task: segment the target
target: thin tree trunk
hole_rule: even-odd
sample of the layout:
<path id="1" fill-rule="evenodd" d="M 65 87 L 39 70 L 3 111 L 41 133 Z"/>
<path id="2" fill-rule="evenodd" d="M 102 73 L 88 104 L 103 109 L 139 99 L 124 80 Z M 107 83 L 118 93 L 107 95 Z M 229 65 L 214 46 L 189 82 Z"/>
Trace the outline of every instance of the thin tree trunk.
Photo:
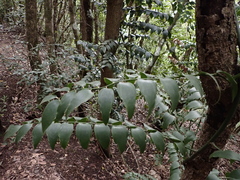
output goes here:
<path id="1" fill-rule="evenodd" d="M 39 69 L 41 64 L 42 64 L 41 60 L 37 46 L 38 46 L 38 34 L 37 21 L 38 23 L 37 14 L 37 1 L 35 0 L 25 0 L 26 21 L 26 35 L 28 51 L 28 56 L 30 63 L 31 68 L 32 70 L 36 70 Z M 41 99 L 40 95 L 42 94 L 43 88 L 41 85 L 41 81 L 42 80 L 38 79 L 37 84 L 40 84 L 40 89 L 39 87 L 37 100 L 39 103 Z"/>
<path id="2" fill-rule="evenodd" d="M 26 33 L 28 52 L 28 56 L 30 63 L 31 69 L 34 70 L 38 69 L 41 64 L 41 60 L 39 56 L 39 53 L 37 48 L 38 42 L 38 38 L 37 19 L 37 4 L 36 0 L 25 0 L 26 19 Z"/>
<path id="3" fill-rule="evenodd" d="M 215 73 L 218 69 L 232 74 L 236 74 L 237 60 L 236 45 L 237 41 L 235 20 L 234 13 L 234 0 L 214 0 L 210 1 L 206 0 L 196 0 L 196 17 L 197 27 L 196 27 L 198 59 L 199 63 L 199 70 L 204 72 Z M 213 80 L 207 76 L 201 76 L 202 85 L 206 94 L 206 99 L 209 106 L 209 109 L 206 121 L 204 123 L 203 128 L 195 144 L 195 149 L 200 149 L 215 133 L 220 127 L 228 116 L 229 111 L 231 111 L 230 107 L 232 106 L 231 93 L 231 89 L 228 82 L 222 78 L 218 78 L 219 84 L 221 88 L 221 95 Z M 239 108 L 228 125 L 222 133 L 202 151 L 199 151 L 199 154 L 190 158 L 185 161 L 185 170 L 182 175 L 182 180 L 201 180 L 205 179 L 214 166 L 214 164 L 217 160 L 217 158 L 213 158 L 209 159 L 210 154 L 217 150 L 213 143 L 219 148 L 223 148 L 227 142 L 236 124 L 239 120 L 240 114 L 240 110 Z"/>
<path id="4" fill-rule="evenodd" d="M 99 41 L 99 35 L 98 31 L 99 27 L 99 20 L 98 15 L 99 13 L 97 9 L 94 5 L 94 3 L 93 3 L 94 17 L 94 31 L 95 31 L 94 35 L 95 35 L 94 39 L 94 43 L 97 44 Z"/>
<path id="5" fill-rule="evenodd" d="M 58 71 L 57 63 L 55 61 L 55 47 L 54 29 L 53 12 L 53 4 L 52 0 L 44 0 L 44 8 L 45 26 L 45 32 L 47 45 L 48 53 L 48 57 L 50 61 L 50 66 L 49 64 L 50 71 L 52 74 L 56 74 Z"/>
<path id="6" fill-rule="evenodd" d="M 82 53 L 82 49 L 80 44 L 78 44 L 78 42 L 80 39 L 79 33 L 80 34 L 77 28 L 77 25 L 75 21 L 76 15 L 76 11 L 75 13 L 76 6 L 73 1 L 74 0 L 70 0 L 68 1 L 69 3 L 69 10 L 70 20 L 70 24 L 72 27 L 73 32 L 74 36 L 74 39 L 75 45 L 79 53 Z"/>
<path id="7" fill-rule="evenodd" d="M 81 17 L 80 28 L 82 37 L 81 39 L 85 41 L 92 42 L 93 36 L 93 18 L 91 14 L 91 5 L 90 0 L 81 0 Z"/>

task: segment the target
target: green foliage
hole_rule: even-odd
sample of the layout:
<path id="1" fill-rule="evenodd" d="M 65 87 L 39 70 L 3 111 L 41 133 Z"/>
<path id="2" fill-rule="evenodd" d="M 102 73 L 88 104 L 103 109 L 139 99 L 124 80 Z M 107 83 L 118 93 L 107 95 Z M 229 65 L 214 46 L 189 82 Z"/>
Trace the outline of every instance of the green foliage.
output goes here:
<path id="1" fill-rule="evenodd" d="M 139 87 L 142 94 L 146 100 L 148 104 L 148 109 L 149 107 L 148 114 L 150 115 L 155 106 L 155 101 L 157 92 L 157 88 L 155 82 L 150 80 L 139 79 L 137 82 L 137 84 Z"/>
<path id="2" fill-rule="evenodd" d="M 210 158 L 215 158 L 213 157 L 217 158 L 215 157 L 229 159 L 231 161 L 240 161 L 240 154 L 237 153 L 229 150 L 222 151 L 220 150 L 218 151 L 216 151 L 210 155 Z"/>
<path id="3" fill-rule="evenodd" d="M 177 107 L 177 102 L 180 101 L 181 89 L 178 87 L 177 80 L 170 78 L 161 78 L 153 76 L 149 79 L 145 74 L 141 73 L 140 75 L 136 74 L 129 75 L 125 82 L 120 79 L 107 79 L 109 88 L 100 88 L 100 92 L 93 89 L 84 89 L 77 91 L 71 91 L 64 93 L 61 98 L 51 95 L 45 97 L 41 103 L 48 103 L 44 110 L 40 121 L 35 121 L 22 125 L 11 125 L 6 132 L 5 140 L 16 135 L 16 142 L 19 142 L 28 131 L 35 124 L 33 131 L 33 144 L 35 149 L 46 133 L 51 148 L 54 149 L 55 145 L 58 141 L 63 148 L 66 148 L 71 137 L 74 131 L 80 143 L 83 148 L 88 148 L 91 137 L 94 135 L 104 149 L 108 149 L 112 137 L 114 141 L 118 146 L 121 153 L 126 149 L 129 137 L 132 137 L 135 142 L 139 147 L 141 153 L 145 152 L 147 142 L 153 143 L 160 152 L 164 153 L 169 147 L 165 145 L 166 140 L 170 141 L 174 144 L 175 152 L 181 153 L 185 158 L 189 153 L 188 149 L 195 140 L 195 133 L 181 125 L 185 122 L 197 122 L 202 118 L 201 111 L 197 111 L 203 107 L 202 102 L 196 99 L 190 100 L 188 98 L 192 93 L 185 97 L 181 97 L 182 99 L 186 99 L 186 105 L 183 107 L 186 112 L 184 115 Z M 153 120 L 160 123 L 156 126 L 164 131 L 160 132 L 154 128 L 154 125 L 148 122 L 144 123 L 144 127 L 138 126 L 123 118 L 121 121 L 111 118 L 111 114 L 113 110 L 117 111 L 115 101 L 125 106 L 129 121 L 134 114 L 136 103 L 136 99 L 145 99 L 148 109 L 148 117 L 152 116 Z M 99 105 L 99 111 L 103 115 L 101 120 L 91 117 L 86 117 L 82 118 L 75 116 L 75 110 L 83 103 L 88 103 L 93 97 Z M 197 88 L 200 84 L 192 83 L 195 79 L 190 82 L 187 78 L 185 78 L 186 84 L 189 90 L 194 84 Z M 182 118 L 178 117 L 177 121 L 178 112 L 182 114 Z M 169 131 L 169 127 L 177 129 Z M 182 81 L 185 76 L 179 77 Z M 170 110 L 174 104 L 175 108 Z M 93 91 L 98 92 L 95 95 Z"/>
<path id="4" fill-rule="evenodd" d="M 90 137 L 92 136 L 92 128 L 90 124 L 84 123 L 78 123 L 78 125 L 76 127 L 76 135 L 81 145 L 84 149 L 87 149 L 90 141 Z"/>
<path id="5" fill-rule="evenodd" d="M 134 113 L 135 108 L 136 96 L 136 91 L 134 85 L 130 83 L 126 82 L 124 82 L 120 83 L 122 82 L 118 83 L 117 88 L 118 93 L 121 99 L 122 99 L 125 106 L 127 110 L 128 114 L 128 118 L 131 119 Z"/>
<path id="6" fill-rule="evenodd" d="M 98 102 L 100 106 L 100 110 L 102 115 L 102 119 L 105 124 L 107 124 L 110 116 L 110 114 L 112 107 L 114 99 L 114 93 L 112 89 L 109 89 L 105 88 L 101 90 L 98 95 Z"/>

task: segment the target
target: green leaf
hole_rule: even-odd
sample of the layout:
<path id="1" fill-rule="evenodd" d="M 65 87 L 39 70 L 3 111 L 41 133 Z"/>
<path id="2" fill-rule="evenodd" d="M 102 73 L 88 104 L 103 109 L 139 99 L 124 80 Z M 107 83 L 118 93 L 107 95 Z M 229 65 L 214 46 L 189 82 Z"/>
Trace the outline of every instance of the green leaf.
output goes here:
<path id="1" fill-rule="evenodd" d="M 32 132 L 33 143 L 34 149 L 37 147 L 42 138 L 43 134 L 42 128 L 42 124 L 37 124 L 34 128 Z"/>
<path id="2" fill-rule="evenodd" d="M 56 118 L 57 110 L 57 109 L 59 105 L 59 101 L 58 100 L 54 100 L 50 102 L 49 102 L 45 108 L 42 115 L 42 129 L 44 133 L 49 126 L 54 120 Z"/>
<path id="3" fill-rule="evenodd" d="M 45 97 L 44 98 L 41 102 L 40 104 L 42 104 L 46 102 L 50 101 L 58 97 L 55 95 L 49 95 Z"/>
<path id="4" fill-rule="evenodd" d="M 76 94 L 74 98 L 71 102 L 67 109 L 65 114 L 67 118 L 73 110 L 80 105 L 85 102 L 89 100 L 94 94 L 88 89 L 84 89 L 82 90 L 77 93 Z"/>
<path id="5" fill-rule="evenodd" d="M 102 115 L 102 119 L 105 125 L 106 124 L 107 124 L 109 120 L 110 114 L 114 100 L 114 93 L 112 89 L 105 88 L 101 90 L 98 95 L 98 102 L 100 106 L 100 110 Z"/>
<path id="6" fill-rule="evenodd" d="M 186 120 L 191 120 L 196 119 L 202 117 L 197 111 L 191 111 L 183 118 Z"/>
<path id="7" fill-rule="evenodd" d="M 169 139 L 170 139 L 176 142 L 179 142 L 184 140 L 184 136 L 177 131 L 173 131 L 172 133 L 168 132 L 167 133 L 169 137 Z"/>
<path id="8" fill-rule="evenodd" d="M 15 125 L 11 124 L 6 131 L 4 137 L 4 141 L 10 137 L 14 136 L 18 130 L 23 126 L 21 125 Z"/>
<path id="9" fill-rule="evenodd" d="M 176 117 L 167 112 L 166 111 L 163 115 L 163 129 L 165 129 L 176 120 Z"/>
<path id="10" fill-rule="evenodd" d="M 61 120 L 66 110 L 69 106 L 71 102 L 74 98 L 76 94 L 74 91 L 73 91 L 66 93 L 61 99 L 59 106 L 58 105 L 56 120 L 57 122 Z"/>
<path id="11" fill-rule="evenodd" d="M 142 94 L 146 100 L 148 104 L 149 109 L 148 111 L 148 115 L 150 115 L 155 106 L 155 102 L 157 93 L 157 89 L 156 84 L 154 81 L 150 80 L 139 79 L 137 82 L 138 86 L 139 87 Z"/>
<path id="12" fill-rule="evenodd" d="M 31 128 L 32 126 L 32 124 L 23 124 L 25 125 L 21 125 L 23 126 L 18 130 L 15 141 L 17 143 L 24 137 Z"/>
<path id="13" fill-rule="evenodd" d="M 117 89 L 118 93 L 121 99 L 122 99 L 125 106 L 127 110 L 129 120 L 130 119 L 131 119 L 134 113 L 135 108 L 136 94 L 136 90 L 133 84 L 128 82 L 120 82 L 119 84 L 118 82 Z"/>
<path id="14" fill-rule="evenodd" d="M 156 130 L 144 123 L 144 127 L 149 133 L 152 132 L 156 132 Z"/>
<path id="15" fill-rule="evenodd" d="M 128 128 L 135 128 L 136 126 L 128 121 L 126 119 L 124 122 Z"/>
<path id="16" fill-rule="evenodd" d="M 185 134 L 184 144 L 186 144 L 191 141 L 195 141 L 196 140 L 196 136 L 194 132 L 189 130 L 189 132 L 188 130 Z"/>
<path id="17" fill-rule="evenodd" d="M 84 149 L 87 149 L 90 141 L 90 139 L 92 135 L 92 128 L 90 124 L 81 123 L 77 123 L 79 124 L 76 127 L 76 136 L 78 139 L 81 145 Z"/>
<path id="18" fill-rule="evenodd" d="M 61 147 L 65 149 L 67 146 L 71 135 L 73 131 L 73 124 L 66 123 L 62 123 L 61 126 L 61 128 L 59 134 L 59 138 L 61 146 Z"/>
<path id="19" fill-rule="evenodd" d="M 205 179 L 208 180 L 222 180 L 217 176 L 219 175 L 219 171 L 215 169 L 213 169 L 209 174 L 207 178 Z"/>
<path id="20" fill-rule="evenodd" d="M 198 99 L 202 98 L 201 97 L 200 93 L 196 91 L 197 92 L 192 93 L 191 95 L 187 97 L 187 100 L 190 101 Z"/>
<path id="21" fill-rule="evenodd" d="M 154 144 L 156 145 L 157 149 L 163 152 L 164 152 L 165 147 L 164 138 L 162 134 L 163 133 L 161 133 L 157 131 L 156 132 L 150 133 L 150 136 Z"/>
<path id="22" fill-rule="evenodd" d="M 187 150 L 184 143 L 182 142 L 177 142 L 173 143 L 177 146 L 179 152 L 185 157 L 187 152 Z"/>
<path id="23" fill-rule="evenodd" d="M 101 146 L 105 149 L 107 149 L 109 145 L 110 141 L 110 129 L 107 125 L 103 124 L 96 124 L 94 127 L 94 131 L 97 139 Z"/>
<path id="24" fill-rule="evenodd" d="M 192 102 L 188 103 L 186 108 L 189 109 L 198 109 L 202 107 L 203 107 L 203 105 L 201 101 L 193 100 L 195 101 L 190 101 Z"/>
<path id="25" fill-rule="evenodd" d="M 236 169 L 231 172 L 229 173 L 226 173 L 226 177 L 230 180 L 239 180 L 240 178 L 240 169 Z"/>
<path id="26" fill-rule="evenodd" d="M 196 89 L 201 95 L 202 96 L 203 96 L 203 92 L 204 94 L 203 89 L 201 83 L 201 82 L 196 76 L 190 75 L 185 75 L 185 76 Z"/>
<path id="27" fill-rule="evenodd" d="M 47 136 L 51 149 L 54 149 L 55 145 L 59 138 L 58 134 L 60 130 L 61 124 L 59 123 L 52 123 L 48 128 L 46 131 Z"/>
<path id="28" fill-rule="evenodd" d="M 214 152 L 210 155 L 210 158 L 223 158 L 228 159 L 234 161 L 240 161 L 240 154 L 237 153 L 233 151 L 227 150 L 221 151 L 223 150 L 219 150 Z"/>
<path id="29" fill-rule="evenodd" d="M 119 149 L 121 153 L 124 152 L 124 151 L 126 148 L 128 133 L 128 131 L 126 127 L 124 126 L 112 126 L 112 134 L 114 141 L 118 146 Z"/>
<path id="30" fill-rule="evenodd" d="M 140 148 L 140 152 L 143 153 L 146 147 L 146 135 L 144 131 L 140 128 L 136 127 L 138 128 L 135 128 L 131 129 L 132 137 L 133 135 L 134 140 L 139 147 Z"/>
<path id="31" fill-rule="evenodd" d="M 164 89 L 170 97 L 171 101 L 172 104 L 171 109 L 174 110 L 176 109 L 180 98 L 179 89 L 178 85 L 176 81 L 170 78 L 160 78 L 162 84 Z"/>
<path id="32" fill-rule="evenodd" d="M 155 108 L 156 108 L 160 109 L 157 111 L 160 113 L 164 112 L 168 110 L 168 106 L 166 105 L 162 102 L 162 98 L 158 95 L 156 97 L 155 104 Z"/>

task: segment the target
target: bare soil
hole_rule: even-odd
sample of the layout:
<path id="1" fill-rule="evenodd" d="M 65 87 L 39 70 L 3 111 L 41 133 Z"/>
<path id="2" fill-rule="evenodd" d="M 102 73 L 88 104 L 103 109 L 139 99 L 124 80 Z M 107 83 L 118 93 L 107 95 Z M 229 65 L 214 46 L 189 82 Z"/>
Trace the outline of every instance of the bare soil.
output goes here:
<path id="1" fill-rule="evenodd" d="M 90 147 L 86 150 L 81 147 L 76 139 L 72 137 L 67 148 L 63 150 L 58 143 L 54 151 L 51 149 L 46 139 L 43 139 L 38 147 L 34 149 L 32 144 L 31 133 L 28 133 L 24 139 L 18 144 L 8 144 L 4 142 L 2 136 L 0 140 L 0 179 L 5 180 L 27 180 L 34 179 L 38 180 L 42 179 L 59 180 L 97 180 L 104 179 L 121 180 L 126 172 L 135 172 L 143 174 L 148 174 L 159 180 L 166 180 L 169 176 L 169 166 L 167 157 L 164 157 L 162 163 L 156 163 L 156 150 L 152 145 L 148 145 L 146 150 L 142 155 L 139 151 L 137 146 L 133 143 L 129 142 L 128 149 L 122 154 L 118 152 L 116 145 L 111 145 L 112 157 L 109 159 L 105 157 L 94 138 L 91 140 Z M 25 35 L 13 29 L 0 25 L 0 106 L 0 119 L 5 129 L 11 124 L 19 124 L 27 120 L 40 116 L 40 113 L 34 107 L 36 103 L 36 93 L 37 89 L 35 85 L 28 86 L 23 83 L 19 83 L 21 76 L 17 73 L 23 69 L 26 71 L 30 69 L 26 60 L 26 45 L 24 42 Z M 222 173 L 235 169 L 240 167 L 240 163 L 236 162 L 232 164 L 225 160 L 221 160 L 217 165 L 217 169 Z M 227 148 L 240 153 L 240 137 L 236 135 L 228 143 Z M 136 121 L 140 120 L 144 114 L 140 112 L 143 107 L 139 106 L 140 111 L 136 116 Z"/>

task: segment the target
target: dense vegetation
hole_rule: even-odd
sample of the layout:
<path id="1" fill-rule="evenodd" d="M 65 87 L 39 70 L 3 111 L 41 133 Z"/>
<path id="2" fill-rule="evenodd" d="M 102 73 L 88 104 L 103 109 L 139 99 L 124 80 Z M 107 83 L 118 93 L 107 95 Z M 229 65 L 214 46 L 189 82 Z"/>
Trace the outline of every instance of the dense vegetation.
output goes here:
<path id="1" fill-rule="evenodd" d="M 120 4 L 119 25 L 114 23 L 116 13 L 108 15 L 108 8 L 114 3 L 110 1 L 92 1 L 88 0 L 76 1 L 66 1 L 48 0 L 35 2 L 37 5 L 33 12 L 29 12 L 24 1 L 1 1 L 0 8 L 1 21 L 17 27 L 22 30 L 27 29 L 27 35 L 32 41 L 30 31 L 36 28 L 38 34 L 33 34 L 38 42 L 31 42 L 27 41 L 29 49 L 28 59 L 31 67 L 31 71 L 23 71 L 19 67 L 16 71 L 22 78 L 21 82 L 28 85 L 35 84 L 40 86 L 36 107 L 43 111 L 42 116 L 18 125 L 10 125 L 3 139 L 18 143 L 32 127 L 33 144 L 35 149 L 45 134 L 53 150 L 58 140 L 63 148 L 67 147 L 70 137 L 75 135 L 83 148 L 88 148 L 91 136 L 95 136 L 108 158 L 112 155 L 108 147 L 112 139 L 122 153 L 124 151 L 130 138 L 139 146 L 140 152 L 144 152 L 147 145 L 152 142 L 158 151 L 158 155 L 163 156 L 167 154 L 171 163 L 170 174 L 170 179 L 180 179 L 185 165 L 212 143 L 219 150 L 211 153 L 210 158 L 221 157 L 236 161 L 240 161 L 240 155 L 231 151 L 224 151 L 215 144 L 215 140 L 228 125 L 237 110 L 239 101 L 239 75 L 230 73 L 218 67 L 216 72 L 201 72 L 197 70 L 198 62 L 197 58 L 195 28 L 195 1 L 189 0 L 173 0 L 169 1 L 149 0 L 130 0 L 122 1 L 117 0 L 115 6 Z M 222 90 L 223 81 L 230 86 L 231 102 L 231 108 L 211 139 L 197 150 L 196 140 L 206 120 L 209 102 L 206 98 L 199 76 L 210 77 L 216 87 L 214 104 L 218 104 L 226 94 Z M 144 103 L 146 112 L 146 118 L 135 124 L 131 120 L 136 112 L 139 103 Z M 232 179 L 240 174 L 240 170 L 235 170 L 225 176 Z M 36 13 L 36 21 L 27 19 L 28 13 Z M 207 179 L 217 178 L 217 172 L 211 172 Z M 239 123 L 234 127 L 238 128 Z"/>

